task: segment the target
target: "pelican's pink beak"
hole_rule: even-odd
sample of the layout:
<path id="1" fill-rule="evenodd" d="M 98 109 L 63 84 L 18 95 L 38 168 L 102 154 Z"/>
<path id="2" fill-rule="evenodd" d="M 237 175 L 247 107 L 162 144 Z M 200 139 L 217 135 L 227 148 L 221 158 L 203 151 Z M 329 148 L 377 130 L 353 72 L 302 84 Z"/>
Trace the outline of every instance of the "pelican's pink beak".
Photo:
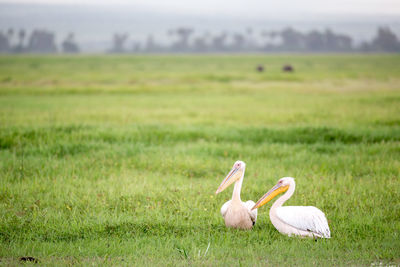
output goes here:
<path id="1" fill-rule="evenodd" d="M 227 188 L 230 185 L 239 179 L 240 179 L 241 176 L 243 171 L 242 171 L 240 167 L 233 167 L 232 169 L 225 178 L 220 185 L 217 190 L 216 193 L 217 194 L 221 192 Z"/>

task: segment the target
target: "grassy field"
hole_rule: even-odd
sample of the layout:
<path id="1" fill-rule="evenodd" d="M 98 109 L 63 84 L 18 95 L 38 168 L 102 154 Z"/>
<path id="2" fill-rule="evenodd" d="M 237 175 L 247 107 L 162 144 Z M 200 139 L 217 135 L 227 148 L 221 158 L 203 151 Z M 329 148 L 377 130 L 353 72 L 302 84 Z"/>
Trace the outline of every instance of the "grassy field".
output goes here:
<path id="1" fill-rule="evenodd" d="M 334 55 L 222 56 L 0 56 L 0 265 L 18 264 L 21 256 L 34 256 L 43 265 L 156 265 L 171 266 L 194 265 L 216 266 L 335 265 L 400 265 L 400 55 Z M 269 220 L 269 204 L 260 209 L 257 223 L 252 231 L 227 229 L 219 212 L 221 205 L 230 198 L 233 187 L 216 196 L 214 192 L 233 164 L 238 158 L 248 163 L 242 191 L 242 200 L 257 200 L 282 176 L 296 176 L 297 189 L 287 205 L 315 205 L 326 213 L 332 233 L 331 240 L 314 240 L 287 237 L 278 233 Z M 284 63 L 291 63 L 295 68 L 295 73 L 283 73 L 279 70 Z M 265 63 L 266 72 L 257 74 L 254 66 Z"/>

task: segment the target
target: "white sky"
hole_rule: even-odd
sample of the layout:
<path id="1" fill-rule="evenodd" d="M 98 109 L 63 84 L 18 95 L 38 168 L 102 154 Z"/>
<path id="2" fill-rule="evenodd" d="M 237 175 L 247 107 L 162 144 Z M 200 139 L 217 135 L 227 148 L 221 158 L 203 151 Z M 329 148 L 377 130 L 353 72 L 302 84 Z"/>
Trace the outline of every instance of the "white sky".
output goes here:
<path id="1" fill-rule="evenodd" d="M 88 51 L 103 51 L 109 47 L 111 34 L 117 32 L 127 32 L 131 34 L 131 40 L 144 41 L 148 34 L 153 34 L 161 43 L 169 38 L 166 34 L 166 30 L 180 26 L 186 26 L 195 28 L 197 32 L 243 31 L 247 27 L 252 27 L 255 31 L 280 29 L 289 26 L 301 31 L 330 28 L 336 32 L 351 35 L 356 42 L 370 40 L 375 33 L 378 26 L 388 26 L 400 37 L 400 0 L 0 0 L 0 4 L 4 3 L 13 4 L 0 6 L 0 28 L 23 28 L 30 30 L 37 28 L 48 29 L 63 37 L 69 32 L 75 32 L 82 47 Z M 66 4 L 63 9 L 56 6 Z M 52 6 L 42 6 L 48 3 Z M 18 6 L 17 4 L 30 4 Z"/>
<path id="2" fill-rule="evenodd" d="M 0 0 L 0 3 L 62 4 L 95 5 L 109 6 L 124 5 L 128 5 L 134 7 L 148 8 L 157 11 L 173 12 L 191 15 L 201 15 L 205 14 L 212 15 L 228 15 L 245 17 L 258 16 L 272 16 L 276 17 L 280 15 L 300 15 L 300 13 L 313 14 L 344 15 L 352 14 L 359 15 L 400 15 L 400 0 Z"/>

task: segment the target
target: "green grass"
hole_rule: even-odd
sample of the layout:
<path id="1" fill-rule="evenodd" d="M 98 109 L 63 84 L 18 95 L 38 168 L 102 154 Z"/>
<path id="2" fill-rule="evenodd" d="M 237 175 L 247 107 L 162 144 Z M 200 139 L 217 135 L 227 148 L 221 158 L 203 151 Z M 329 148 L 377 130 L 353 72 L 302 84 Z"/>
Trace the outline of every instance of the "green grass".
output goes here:
<path id="1" fill-rule="evenodd" d="M 32 256 L 39 259 L 41 265 L 161 265 L 174 266 L 191 265 L 222 266 L 329 265 L 359 265 L 400 264 L 400 55 L 366 55 L 187 56 L 0 56 L 0 265 L 16 265 L 21 256 Z M 326 213 L 333 238 L 320 241 L 282 236 L 270 223 L 268 212 L 270 204 L 261 208 L 256 226 L 250 231 L 227 229 L 219 212 L 221 205 L 231 197 L 232 187 L 215 197 L 214 192 L 234 162 L 239 159 L 248 163 L 241 198 L 255 201 L 274 185 L 281 176 L 296 176 L 297 185 L 295 195 L 288 201 L 288 205 L 315 205 Z M 284 63 L 291 63 L 295 68 L 295 73 L 283 73 L 279 70 Z M 266 65 L 266 73 L 256 73 L 254 67 L 261 62 Z"/>

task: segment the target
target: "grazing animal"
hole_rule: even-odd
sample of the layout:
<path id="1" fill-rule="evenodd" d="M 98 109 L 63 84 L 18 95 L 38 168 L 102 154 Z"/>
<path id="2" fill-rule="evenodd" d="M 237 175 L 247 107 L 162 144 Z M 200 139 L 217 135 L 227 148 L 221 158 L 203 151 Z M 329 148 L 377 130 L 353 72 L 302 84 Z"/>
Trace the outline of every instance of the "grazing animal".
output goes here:
<path id="1" fill-rule="evenodd" d="M 256 70 L 259 72 L 263 72 L 264 70 L 264 66 L 260 64 L 258 66 L 257 64 Z"/>
<path id="2" fill-rule="evenodd" d="M 253 207 L 252 210 L 260 207 L 267 203 L 280 193 L 287 192 L 276 200 L 272 206 L 269 213 L 271 221 L 275 228 L 282 233 L 290 236 L 294 235 L 317 238 L 330 238 L 331 236 L 327 220 L 323 212 L 317 208 L 312 206 L 286 206 L 282 207 L 283 203 L 289 199 L 293 194 L 295 190 L 295 182 L 293 177 L 285 177 L 280 179 L 276 185 L 262 197 L 258 201 Z"/>
<path id="3" fill-rule="evenodd" d="M 282 68 L 282 71 L 285 72 L 294 72 L 294 67 L 288 64 L 286 66 L 285 64 Z"/>
<path id="4" fill-rule="evenodd" d="M 244 229 L 251 229 L 255 223 L 257 218 L 257 209 L 250 210 L 256 204 L 250 200 L 246 202 L 242 202 L 240 196 L 241 189 L 244 177 L 246 164 L 242 161 L 236 161 L 233 166 L 231 170 L 225 178 L 217 189 L 216 194 L 220 193 L 233 183 L 235 183 L 233 192 L 232 199 L 228 201 L 222 206 L 221 210 L 221 214 L 225 221 L 225 226 L 230 227 Z"/>

